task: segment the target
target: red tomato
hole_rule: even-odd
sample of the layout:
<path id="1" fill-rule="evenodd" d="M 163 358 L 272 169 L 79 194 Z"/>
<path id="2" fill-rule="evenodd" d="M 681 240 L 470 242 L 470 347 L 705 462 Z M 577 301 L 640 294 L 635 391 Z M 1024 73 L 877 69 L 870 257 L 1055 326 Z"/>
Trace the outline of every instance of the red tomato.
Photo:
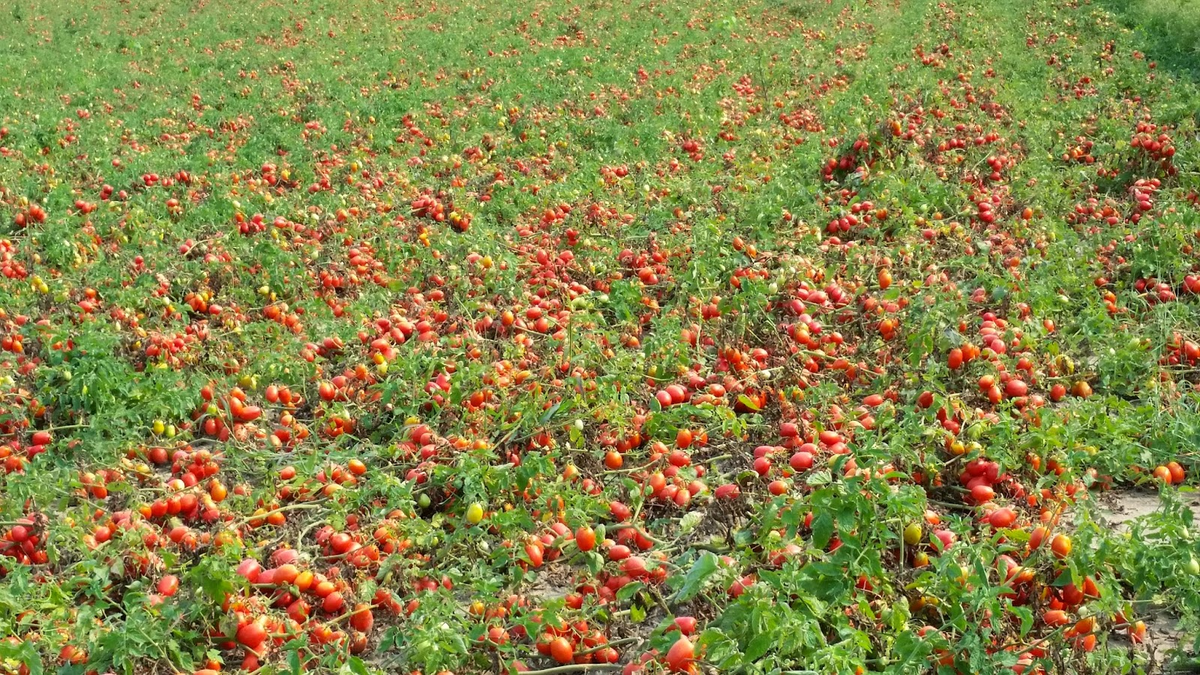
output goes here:
<path id="1" fill-rule="evenodd" d="M 569 641 L 563 637 L 556 637 L 550 642 L 549 649 L 550 656 L 556 661 L 563 664 L 571 662 L 574 658 L 574 649 Z"/>
<path id="2" fill-rule="evenodd" d="M 693 645 L 686 635 L 680 637 L 671 647 L 668 651 L 665 658 L 665 662 L 669 670 L 673 672 L 686 672 L 690 671 L 694 662 L 695 652 Z"/>
<path id="3" fill-rule="evenodd" d="M 156 587 L 159 594 L 169 597 L 174 595 L 178 591 L 179 585 L 178 577 L 174 575 L 169 574 L 160 579 Z"/>
<path id="4" fill-rule="evenodd" d="M 590 551 L 595 547 L 596 541 L 596 533 L 590 526 L 583 526 L 578 529 L 575 534 L 575 539 L 577 547 L 582 551 Z"/>
<path id="5" fill-rule="evenodd" d="M 257 649 L 265 640 L 267 634 L 260 621 L 254 621 L 242 625 L 237 631 L 236 637 L 238 642 L 243 645 L 252 650 Z"/>

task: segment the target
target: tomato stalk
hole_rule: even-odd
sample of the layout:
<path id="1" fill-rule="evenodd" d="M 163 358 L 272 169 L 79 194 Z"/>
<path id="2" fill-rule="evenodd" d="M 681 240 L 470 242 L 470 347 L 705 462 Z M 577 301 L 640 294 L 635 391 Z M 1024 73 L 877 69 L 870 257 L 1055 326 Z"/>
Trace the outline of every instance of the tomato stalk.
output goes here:
<path id="1" fill-rule="evenodd" d="M 257 514 L 252 515 L 235 522 L 232 529 L 238 529 L 248 524 L 253 521 L 264 519 L 276 513 L 283 513 L 298 510 L 304 510 L 322 507 L 325 501 L 319 502 L 307 502 L 285 505 L 272 510 Z"/>
<path id="2" fill-rule="evenodd" d="M 606 648 L 622 646 L 628 644 L 642 642 L 642 638 L 638 637 L 627 637 L 597 645 L 587 649 L 574 652 L 576 656 L 582 656 L 596 652 Z"/>
<path id="3" fill-rule="evenodd" d="M 622 670 L 624 666 L 617 664 L 569 664 L 544 669 L 523 671 L 523 675 L 565 675 L 573 673 L 614 672 Z"/>

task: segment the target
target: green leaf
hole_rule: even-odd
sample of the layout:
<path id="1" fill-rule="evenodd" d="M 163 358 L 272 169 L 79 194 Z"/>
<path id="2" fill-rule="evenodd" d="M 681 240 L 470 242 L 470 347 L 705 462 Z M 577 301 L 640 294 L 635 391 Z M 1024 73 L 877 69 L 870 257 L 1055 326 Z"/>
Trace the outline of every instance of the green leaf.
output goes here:
<path id="1" fill-rule="evenodd" d="M 760 407 L 751 399 L 744 394 L 739 394 L 738 401 L 751 410 L 756 412 L 760 410 Z"/>
<path id="2" fill-rule="evenodd" d="M 708 578 L 718 570 L 719 558 L 711 552 L 705 551 L 693 564 L 676 594 L 674 600 L 678 602 L 687 602 L 697 595 Z"/>
<path id="3" fill-rule="evenodd" d="M 827 511 L 822 511 L 813 519 L 812 526 L 812 537 L 813 545 L 822 549 L 828 544 L 833 534 L 834 528 L 833 516 Z"/>
<path id="4" fill-rule="evenodd" d="M 633 582 L 627 584 L 619 589 L 616 594 L 617 600 L 624 601 L 635 596 L 640 591 L 645 587 L 641 582 Z"/>
<path id="5" fill-rule="evenodd" d="M 365 663 L 359 658 L 355 656 L 350 656 L 346 663 L 342 666 L 341 673 L 348 673 L 354 675 L 370 675 Z"/>
<path id="6" fill-rule="evenodd" d="M 739 546 L 747 546 L 752 544 L 754 540 L 754 532 L 749 529 L 739 529 L 734 534 L 734 542 Z"/>
<path id="7" fill-rule="evenodd" d="M 1013 606 L 1009 608 L 1012 613 L 1020 618 L 1021 622 L 1020 635 L 1022 638 L 1028 634 L 1034 623 L 1034 616 L 1031 610 L 1026 607 Z"/>
<path id="8" fill-rule="evenodd" d="M 175 640 L 168 640 L 166 644 L 167 650 L 173 662 L 177 664 L 184 670 L 194 670 L 194 661 L 191 655 L 181 650 L 179 643 Z"/>
<path id="9" fill-rule="evenodd" d="M 745 659 L 749 662 L 753 662 L 758 660 L 769 651 L 776 636 L 771 632 L 763 632 L 756 636 L 748 645 L 745 652 Z"/>
<path id="10" fill-rule="evenodd" d="M 593 575 L 598 574 L 604 565 L 604 558 L 598 553 L 594 551 L 587 551 L 583 556 L 585 565 Z"/>
<path id="11" fill-rule="evenodd" d="M 912 631 L 906 631 L 898 636 L 891 650 L 894 657 L 901 660 L 895 666 L 902 666 L 912 663 L 919 663 L 929 650 L 926 642 L 920 639 Z"/>
<path id="12" fill-rule="evenodd" d="M 12 642 L 3 640 L 0 644 L 0 657 L 19 661 L 28 668 L 30 675 L 43 675 L 43 664 L 34 643 L 30 641 Z"/>
<path id="13" fill-rule="evenodd" d="M 932 544 L 936 552 L 940 554 L 945 551 L 945 546 L 940 538 L 936 536 L 930 536 L 929 540 Z"/>
<path id="14" fill-rule="evenodd" d="M 223 600 L 227 592 L 232 592 L 234 588 L 231 578 L 232 570 L 228 563 L 218 557 L 208 557 L 190 571 L 187 578 L 200 586 L 213 602 L 219 602 Z"/>
<path id="15" fill-rule="evenodd" d="M 646 610 L 635 604 L 630 607 L 629 611 L 630 620 L 634 623 L 642 623 L 646 617 Z"/>

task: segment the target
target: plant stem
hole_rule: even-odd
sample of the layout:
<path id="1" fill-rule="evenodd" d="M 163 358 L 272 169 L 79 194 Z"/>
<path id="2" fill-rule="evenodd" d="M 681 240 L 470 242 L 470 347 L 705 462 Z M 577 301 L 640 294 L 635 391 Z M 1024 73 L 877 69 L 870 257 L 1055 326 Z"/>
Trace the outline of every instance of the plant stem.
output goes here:
<path id="1" fill-rule="evenodd" d="M 321 502 L 305 502 L 286 505 L 262 513 L 249 516 L 238 521 L 233 524 L 233 529 L 237 529 L 256 520 L 265 519 L 271 515 L 278 513 L 282 513 L 297 510 L 303 510 L 322 507 L 324 501 Z"/>
<path id="2" fill-rule="evenodd" d="M 624 666 L 617 664 L 571 664 L 567 665 L 559 666 L 544 669 L 536 670 L 523 671 L 524 675 L 561 675 L 571 673 L 612 672 L 621 670 Z"/>
<path id="3" fill-rule="evenodd" d="M 608 642 L 604 644 L 600 644 L 585 650 L 575 652 L 576 657 L 593 653 L 609 647 L 615 647 L 636 642 L 640 642 L 642 638 L 634 637 L 628 637 Z"/>

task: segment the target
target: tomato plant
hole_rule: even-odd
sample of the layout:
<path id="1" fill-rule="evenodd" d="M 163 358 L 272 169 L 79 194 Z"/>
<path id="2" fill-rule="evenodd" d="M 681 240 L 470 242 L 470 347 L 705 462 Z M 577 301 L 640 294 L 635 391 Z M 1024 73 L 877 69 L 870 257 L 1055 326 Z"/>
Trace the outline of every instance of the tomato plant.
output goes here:
<path id="1" fill-rule="evenodd" d="M 1198 24 L 1171 3 L 922 0 L 900 3 L 813 2 L 481 3 L 161 3 L 101 0 L 87 13 L 61 2 L 14 6 L 0 25 L 5 99 L 0 108 L 0 673 L 297 672 L 952 673 L 1154 672 L 1200 649 L 1200 556 L 1194 490 L 1200 470 L 1200 208 L 1196 60 L 1181 48 Z"/>

